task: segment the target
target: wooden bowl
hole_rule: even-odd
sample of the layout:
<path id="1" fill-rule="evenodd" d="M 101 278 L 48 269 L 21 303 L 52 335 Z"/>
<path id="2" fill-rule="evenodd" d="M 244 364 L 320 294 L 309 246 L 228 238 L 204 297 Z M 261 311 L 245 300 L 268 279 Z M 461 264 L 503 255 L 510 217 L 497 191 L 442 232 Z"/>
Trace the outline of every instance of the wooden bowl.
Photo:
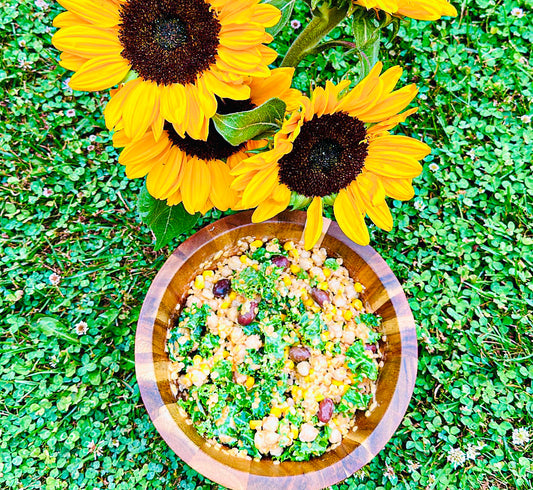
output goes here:
<path id="1" fill-rule="evenodd" d="M 378 378 L 376 398 L 379 405 L 368 418 L 360 412 L 355 423 L 358 429 L 349 433 L 339 447 L 307 462 L 284 462 L 276 464 L 269 460 L 256 461 L 237 458 L 223 451 L 207 445 L 205 439 L 179 415 L 168 378 L 169 357 L 165 352 L 166 335 L 177 304 L 183 301 L 190 283 L 196 275 L 200 264 L 228 245 L 245 236 L 265 237 L 299 241 L 302 237 L 306 216 L 304 212 L 285 212 L 266 222 L 255 224 L 251 223 L 251 211 L 227 217 L 205 227 L 178 247 L 158 273 L 145 298 L 138 323 L 135 347 L 136 375 L 143 401 L 156 428 L 168 444 L 183 461 L 208 478 L 222 485 L 235 489 L 270 489 L 275 488 L 308 490 L 322 488 L 335 484 L 351 475 L 370 461 L 387 443 L 401 422 L 409 403 L 415 383 L 417 367 L 417 340 L 413 316 L 401 286 L 390 268 L 373 248 L 358 246 L 348 239 L 334 221 L 326 220 L 321 245 L 327 249 L 329 255 L 342 257 L 351 275 L 366 286 L 363 301 L 367 310 L 382 316 L 381 328 L 387 339 L 380 348 L 384 353 L 384 365 Z"/>

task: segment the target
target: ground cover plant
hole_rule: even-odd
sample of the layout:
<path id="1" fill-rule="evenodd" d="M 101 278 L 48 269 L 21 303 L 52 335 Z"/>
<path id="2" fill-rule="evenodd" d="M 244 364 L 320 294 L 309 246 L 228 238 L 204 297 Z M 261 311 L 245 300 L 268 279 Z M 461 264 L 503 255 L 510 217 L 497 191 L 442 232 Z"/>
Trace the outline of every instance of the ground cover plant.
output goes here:
<path id="1" fill-rule="evenodd" d="M 409 29 L 402 27 L 383 60 L 386 67 L 399 63 L 406 69 L 401 84 L 419 83 L 419 115 L 404 129 L 434 148 L 415 184 L 417 195 L 411 202 L 390 201 L 396 225 L 389 235 L 371 227 L 372 242 L 402 281 L 416 319 L 420 343 L 420 367 L 414 396 L 405 420 L 385 449 L 365 468 L 336 488 L 436 488 L 532 488 L 532 319 L 532 178 L 531 81 L 532 1 L 473 0 L 454 3 L 460 12 L 455 21 L 412 22 Z M 58 53 L 51 45 L 52 19 L 60 11 L 51 1 L 1 1 L 2 65 L 0 69 L 2 103 L 0 206 L 2 262 L 0 341 L 0 485 L 4 488 L 210 488 L 214 485 L 180 462 L 156 433 L 142 404 L 135 381 L 133 355 L 135 322 L 147 287 L 168 254 L 185 236 L 154 253 L 150 233 L 137 217 L 136 195 L 143 182 L 127 180 L 101 115 L 107 96 L 67 91 L 66 82 L 71 75 L 56 65 Z M 340 50 L 323 57 L 307 57 L 296 73 L 296 86 L 302 90 L 351 70 L 356 56 L 342 56 Z M 276 48 L 283 55 L 305 20 L 306 10 L 298 7 Z M 196 224 L 195 230 L 223 214 L 212 210 Z M 342 36 L 342 26 L 331 32 L 332 40 Z"/>

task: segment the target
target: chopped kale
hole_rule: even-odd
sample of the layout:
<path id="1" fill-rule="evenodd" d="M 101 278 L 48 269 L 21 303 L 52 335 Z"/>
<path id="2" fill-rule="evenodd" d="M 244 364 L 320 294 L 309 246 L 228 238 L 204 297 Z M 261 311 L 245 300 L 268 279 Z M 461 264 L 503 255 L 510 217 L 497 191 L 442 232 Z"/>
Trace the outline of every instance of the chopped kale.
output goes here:
<path id="1" fill-rule="evenodd" d="M 219 336 L 211 333 L 208 333 L 201 338 L 198 348 L 198 354 L 205 358 L 212 356 L 214 350 L 218 349 L 220 345 L 221 340 Z"/>
<path id="2" fill-rule="evenodd" d="M 338 270 L 339 266 L 340 267 L 336 259 L 332 258 L 327 258 L 324 263 L 325 266 L 330 269 L 334 271 Z"/>
<path id="3" fill-rule="evenodd" d="M 366 377 L 372 380 L 377 380 L 378 368 L 374 360 L 368 357 L 366 353 L 365 346 L 361 340 L 354 342 L 346 352 L 347 362 L 349 368 L 355 376 L 359 376 Z"/>
<path id="4" fill-rule="evenodd" d="M 336 410 L 340 412 L 345 412 L 354 408 L 361 410 L 365 410 L 368 406 L 370 399 L 371 401 L 372 396 L 368 394 L 364 394 L 359 391 L 357 387 L 352 386 L 343 396 L 340 403 L 337 405 Z"/>
<path id="5" fill-rule="evenodd" d="M 312 347 L 323 349 L 325 344 L 321 338 L 322 331 L 325 330 L 325 326 L 319 315 L 314 315 L 307 312 L 302 315 L 300 322 L 300 327 L 299 331 L 303 343 Z"/>

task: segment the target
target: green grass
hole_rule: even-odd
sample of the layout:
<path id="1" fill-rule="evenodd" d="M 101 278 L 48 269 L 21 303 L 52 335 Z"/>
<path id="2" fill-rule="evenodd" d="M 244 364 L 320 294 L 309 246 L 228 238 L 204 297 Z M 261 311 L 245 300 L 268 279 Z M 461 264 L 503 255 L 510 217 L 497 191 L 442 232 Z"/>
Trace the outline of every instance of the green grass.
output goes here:
<path id="1" fill-rule="evenodd" d="M 405 129 L 406 134 L 420 135 L 435 148 L 416 183 L 417 197 L 408 203 L 391 202 L 396 227 L 390 235 L 372 228 L 373 243 L 401 279 L 415 315 L 420 339 L 420 366 L 414 396 L 404 422 L 384 450 L 367 466 L 337 489 L 498 489 L 533 488 L 532 444 L 514 445 L 511 431 L 522 426 L 532 434 L 533 392 L 532 192 L 531 155 L 533 151 L 533 129 L 519 117 L 531 113 L 532 79 L 530 46 L 533 39 L 531 0 L 461 0 L 460 17 L 430 23 L 414 22 L 392 42 L 383 58 L 387 66 L 398 63 L 406 69 L 401 83 L 416 82 L 421 89 L 420 110 Z M 29 489 L 96 488 L 122 489 L 209 488 L 213 485 L 181 462 L 158 436 L 142 404 L 135 378 L 133 359 L 135 326 L 142 300 L 154 275 L 178 241 L 154 254 L 151 235 L 136 217 L 136 195 L 143 182 L 127 180 L 103 123 L 102 110 L 108 95 L 67 92 L 64 83 L 70 75 L 56 65 L 58 54 L 50 45 L 52 19 L 60 8 L 51 3 L 46 11 L 29 1 L 2 0 L 1 19 L 0 117 L 2 121 L 0 191 L 1 250 L 0 310 L 0 487 Z M 352 69 L 353 57 L 342 57 L 338 50 L 321 59 L 306 59 L 297 75 L 297 84 L 302 90 Z M 478 456 L 456 469 L 446 459 L 452 447 L 467 451 L 468 445 L 481 446 Z M 296 34 L 288 27 L 277 45 L 282 53 Z M 88 323 L 88 333 L 78 336 L 73 327 L 81 321 Z M 508 15 L 513 7 L 522 7 L 527 14 L 523 19 Z M 221 215 L 215 211 L 198 222 L 197 229 Z M 54 271 L 62 277 L 57 287 L 48 280 Z M 300 7 L 294 17 L 305 22 L 305 12 Z M 432 161 L 440 167 L 434 172 L 428 168 Z"/>

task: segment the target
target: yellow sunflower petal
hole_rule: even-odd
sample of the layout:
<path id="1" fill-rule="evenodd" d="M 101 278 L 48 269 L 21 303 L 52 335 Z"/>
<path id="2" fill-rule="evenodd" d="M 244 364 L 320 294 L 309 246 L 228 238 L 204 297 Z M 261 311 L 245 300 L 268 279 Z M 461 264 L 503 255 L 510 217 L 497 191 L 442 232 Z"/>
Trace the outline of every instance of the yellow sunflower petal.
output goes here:
<path id="1" fill-rule="evenodd" d="M 368 216 L 377 226 L 386 231 L 391 231 L 393 226 L 393 220 L 392 215 L 384 198 L 377 200 L 361 185 L 363 183 L 359 178 L 349 186 L 348 192 L 352 194 L 356 202 L 360 202 L 364 203 L 364 208 Z"/>
<path id="2" fill-rule="evenodd" d="M 121 59 L 124 63 L 128 63 L 119 55 L 123 49 L 116 34 L 108 30 L 88 25 L 78 25 L 76 26 L 62 28 L 53 35 L 52 40 L 53 45 L 59 50 L 69 52 L 76 55 L 90 59 L 95 57 L 116 55 L 117 60 Z"/>
<path id="3" fill-rule="evenodd" d="M 443 16 L 457 16 L 457 11 L 447 0 L 399 0 L 398 10 L 397 13 L 414 19 L 423 20 L 437 20 Z"/>
<path id="4" fill-rule="evenodd" d="M 144 135 L 152 123 L 159 113 L 159 95 L 157 83 L 142 81 L 129 93 L 127 100 L 124 104 L 123 117 L 124 128 L 128 136 L 134 140 Z"/>
<path id="5" fill-rule="evenodd" d="M 335 200 L 334 205 L 334 212 L 336 220 L 343 231 L 351 240 L 360 245 L 367 246 L 370 241 L 369 233 L 364 220 L 364 216 L 358 204 L 351 193 L 346 189 L 342 189 Z"/>
<path id="6" fill-rule="evenodd" d="M 65 27 L 84 25 L 85 24 L 90 25 L 90 22 L 83 18 L 69 11 L 64 11 L 66 12 L 62 12 L 55 17 L 53 21 L 53 26 L 58 28 Z"/>
<path id="7" fill-rule="evenodd" d="M 253 17 L 253 21 L 261 24 L 267 27 L 272 27 L 276 25 L 280 20 L 282 14 L 280 10 L 272 5 L 266 4 L 259 4 L 254 8 Z"/>
<path id="8" fill-rule="evenodd" d="M 157 199 L 165 199 L 171 196 L 181 181 L 182 173 L 182 167 L 183 153 L 176 148 L 172 148 L 168 153 L 164 161 L 158 162 L 149 172 L 146 181 L 147 190 L 151 195 Z"/>
<path id="9" fill-rule="evenodd" d="M 416 139 L 407 136 L 397 135 L 386 135 L 372 140 L 369 145 L 369 154 L 374 154 L 383 152 L 389 154 L 391 151 L 414 158 L 418 160 L 423 159 L 431 153 L 431 148 L 426 144 Z"/>
<path id="10" fill-rule="evenodd" d="M 95 91 L 104 90 L 112 87 L 122 81 L 130 70 L 129 64 L 125 60 L 115 55 L 110 56 L 103 56 L 89 60 L 72 76 L 69 85 L 73 90 L 86 91 Z"/>
<path id="11" fill-rule="evenodd" d="M 76 71 L 80 69 L 82 65 L 88 61 L 88 58 L 83 58 L 79 56 L 66 52 L 62 52 L 60 58 L 59 65 L 67 69 L 72 71 Z"/>
<path id="12" fill-rule="evenodd" d="M 170 147 L 170 143 L 167 138 L 163 138 L 156 142 L 153 137 L 152 133 L 148 132 L 140 139 L 130 144 L 128 144 L 119 157 L 119 163 L 132 167 L 141 168 L 144 162 L 162 159 Z M 139 176 L 143 176 L 147 174 L 145 173 Z"/>
<path id="13" fill-rule="evenodd" d="M 223 81 L 216 77 L 211 71 L 204 72 L 203 78 L 208 89 L 222 98 L 229 98 L 233 100 L 247 100 L 250 96 L 250 87 L 244 84 L 235 84 Z"/>
<path id="14" fill-rule="evenodd" d="M 238 51 L 241 50 L 245 50 L 249 48 L 251 44 L 257 44 L 261 43 L 264 35 L 264 31 L 258 24 L 258 29 L 247 28 L 238 24 L 232 24 L 223 27 L 220 32 L 220 43 L 230 48 Z"/>
<path id="15" fill-rule="evenodd" d="M 412 184 L 412 179 L 397 179 L 381 178 L 382 185 L 384 186 L 385 193 L 392 198 L 401 201 L 407 201 L 413 198 L 415 194 Z"/>
<path id="16" fill-rule="evenodd" d="M 407 107 L 411 101 L 415 98 L 418 92 L 417 86 L 413 84 L 402 88 L 390 94 L 389 96 L 381 98 L 378 103 L 357 112 L 357 117 L 364 122 L 370 123 L 375 122 L 379 122 L 392 116 L 397 114 Z"/>
<path id="17" fill-rule="evenodd" d="M 211 187 L 211 175 L 206 162 L 195 157 L 183 162 L 184 168 L 183 180 L 181 186 L 181 190 L 184 207 L 191 215 L 201 210 L 207 201 Z"/>
<path id="18" fill-rule="evenodd" d="M 275 191 L 274 193 L 279 195 L 280 193 L 277 189 L 282 189 L 281 191 L 284 195 L 281 199 L 277 200 L 272 198 L 266 200 L 259 204 L 252 216 L 252 222 L 257 223 L 270 219 L 286 209 L 289 206 L 291 195 L 290 191 L 284 185 L 280 185 Z"/>
<path id="19" fill-rule="evenodd" d="M 230 188 L 233 179 L 231 175 L 229 166 L 220 160 L 214 160 L 209 163 L 209 169 L 211 172 L 211 189 L 210 198 L 214 206 L 220 210 L 225 211 L 233 206 L 237 199 L 237 193 Z"/>
<path id="20" fill-rule="evenodd" d="M 322 233 L 323 225 L 323 205 L 321 197 L 314 197 L 312 202 L 307 211 L 307 218 L 304 233 L 304 245 L 306 250 L 310 250 L 316 244 Z"/>
<path id="21" fill-rule="evenodd" d="M 278 173 L 278 169 L 277 165 L 273 165 L 256 173 L 250 181 L 244 191 L 242 199 L 244 206 L 250 208 L 255 206 L 264 200 L 267 199 L 277 185 L 279 180 Z"/>
<path id="22" fill-rule="evenodd" d="M 107 0 L 58 0 L 58 2 L 66 9 L 96 25 L 103 27 L 113 27 L 118 25 L 120 21 L 119 9 L 117 7 L 114 3 Z"/>
<path id="23" fill-rule="evenodd" d="M 134 80 L 130 81 L 124 85 L 114 93 L 113 92 L 110 100 L 104 109 L 104 113 L 107 129 L 113 130 L 122 120 L 122 116 L 124 109 L 124 103 L 129 93 L 137 87 L 142 82 L 139 78 Z"/>

